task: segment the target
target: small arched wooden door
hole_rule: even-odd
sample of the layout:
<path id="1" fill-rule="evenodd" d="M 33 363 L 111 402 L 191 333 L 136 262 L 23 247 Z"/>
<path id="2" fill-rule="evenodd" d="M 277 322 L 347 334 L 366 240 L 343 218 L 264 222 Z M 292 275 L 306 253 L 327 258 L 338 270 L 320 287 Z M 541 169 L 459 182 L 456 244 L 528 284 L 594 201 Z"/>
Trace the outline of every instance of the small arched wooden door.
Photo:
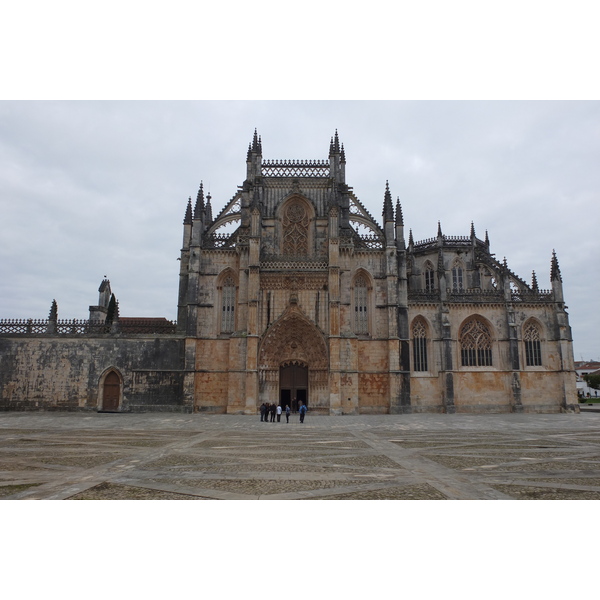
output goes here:
<path id="1" fill-rule="evenodd" d="M 120 380 L 118 375 L 112 370 L 106 377 L 104 381 L 102 410 L 107 411 L 117 411 L 119 407 L 120 393 Z"/>

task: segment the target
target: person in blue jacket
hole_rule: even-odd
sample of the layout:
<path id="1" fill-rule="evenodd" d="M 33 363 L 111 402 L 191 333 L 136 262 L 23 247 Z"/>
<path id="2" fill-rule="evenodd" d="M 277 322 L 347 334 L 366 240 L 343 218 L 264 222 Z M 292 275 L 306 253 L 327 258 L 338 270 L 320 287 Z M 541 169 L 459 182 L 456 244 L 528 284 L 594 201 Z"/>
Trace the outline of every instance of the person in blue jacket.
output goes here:
<path id="1" fill-rule="evenodd" d="M 302 423 L 304 422 L 304 418 L 307 411 L 306 405 L 302 403 L 299 409 L 300 417 L 300 423 Z"/>

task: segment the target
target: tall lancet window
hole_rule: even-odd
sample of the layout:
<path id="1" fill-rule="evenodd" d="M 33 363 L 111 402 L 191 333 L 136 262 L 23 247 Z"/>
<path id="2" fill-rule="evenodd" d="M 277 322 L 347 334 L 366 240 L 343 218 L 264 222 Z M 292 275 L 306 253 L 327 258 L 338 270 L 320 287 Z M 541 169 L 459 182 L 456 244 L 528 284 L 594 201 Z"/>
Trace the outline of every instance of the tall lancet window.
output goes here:
<path id="1" fill-rule="evenodd" d="M 459 336 L 461 350 L 462 366 L 492 366 L 492 340 L 489 328 L 483 321 L 477 318 L 472 318 L 465 323 L 461 328 Z"/>
<path id="2" fill-rule="evenodd" d="M 435 289 L 435 272 L 431 263 L 427 262 L 425 265 L 424 277 L 425 289 L 428 292 L 433 292 Z"/>
<path id="3" fill-rule="evenodd" d="M 464 290 L 463 283 L 463 270 L 462 265 L 458 259 L 454 263 L 452 269 L 452 289 L 456 292 Z"/>
<path id="4" fill-rule="evenodd" d="M 524 328 L 525 353 L 527 366 L 542 366 L 541 351 L 540 332 L 537 324 L 533 321 L 529 321 Z"/>
<path id="5" fill-rule="evenodd" d="M 235 329 L 235 300 L 236 292 L 235 283 L 232 277 L 228 276 L 225 280 L 222 287 L 222 299 L 221 306 L 222 310 L 221 319 L 221 325 L 220 329 L 221 333 L 232 333 Z"/>
<path id="6" fill-rule="evenodd" d="M 412 329 L 413 343 L 413 370 L 416 372 L 428 371 L 427 350 L 427 331 L 425 321 L 421 318 L 417 318 L 413 323 Z"/>
<path id="7" fill-rule="evenodd" d="M 368 313 L 368 287 L 366 279 L 363 275 L 359 275 L 355 280 L 354 285 L 354 309 L 355 313 L 354 326 L 354 330 L 356 334 L 369 334 Z"/>

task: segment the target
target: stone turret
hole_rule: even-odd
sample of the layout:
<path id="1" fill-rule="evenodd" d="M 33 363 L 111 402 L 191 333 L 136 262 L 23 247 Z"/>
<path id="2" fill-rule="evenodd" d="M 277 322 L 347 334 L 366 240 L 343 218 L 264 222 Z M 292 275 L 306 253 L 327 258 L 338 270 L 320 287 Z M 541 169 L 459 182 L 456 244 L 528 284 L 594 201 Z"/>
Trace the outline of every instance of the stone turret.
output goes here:
<path id="1" fill-rule="evenodd" d="M 105 322 L 112 293 L 111 289 L 110 282 L 107 278 L 104 278 L 98 290 L 99 292 L 99 300 L 97 306 L 89 306 L 89 317 L 90 321 L 94 321 Z"/>

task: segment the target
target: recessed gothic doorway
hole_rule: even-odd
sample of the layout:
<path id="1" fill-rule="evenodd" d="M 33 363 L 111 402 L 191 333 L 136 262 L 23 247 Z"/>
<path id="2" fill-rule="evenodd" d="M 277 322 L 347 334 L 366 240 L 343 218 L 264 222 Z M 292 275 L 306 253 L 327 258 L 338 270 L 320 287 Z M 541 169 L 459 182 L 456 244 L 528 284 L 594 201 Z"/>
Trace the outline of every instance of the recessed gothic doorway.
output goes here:
<path id="1" fill-rule="evenodd" d="M 300 401 L 305 404 L 314 412 L 329 413 L 330 402 L 328 384 L 329 364 L 327 343 L 321 331 L 304 314 L 295 302 L 291 302 L 289 307 L 279 319 L 269 327 L 259 346 L 258 361 L 259 385 L 259 402 L 277 403 L 284 407 L 288 404 L 292 410 L 297 410 Z"/>
<path id="2" fill-rule="evenodd" d="M 297 363 L 287 364 L 281 365 L 279 378 L 280 386 L 280 404 L 284 410 L 288 404 L 292 412 L 297 412 L 300 402 L 308 407 L 308 368 L 305 364 Z"/>

